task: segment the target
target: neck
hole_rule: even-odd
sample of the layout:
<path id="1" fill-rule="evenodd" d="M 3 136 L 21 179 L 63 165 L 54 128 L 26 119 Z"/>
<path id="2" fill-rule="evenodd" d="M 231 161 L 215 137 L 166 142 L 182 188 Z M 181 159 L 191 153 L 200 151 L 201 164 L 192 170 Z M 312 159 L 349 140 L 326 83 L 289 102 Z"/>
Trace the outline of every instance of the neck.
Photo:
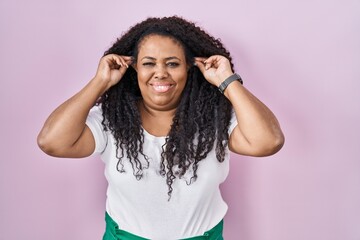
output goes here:
<path id="1" fill-rule="evenodd" d="M 152 108 L 141 101 L 140 103 L 139 101 L 138 107 L 140 112 L 142 125 L 145 130 L 151 134 L 155 136 L 167 136 L 170 130 L 176 110 L 176 108 L 172 109 L 162 110 Z"/>
<path id="2" fill-rule="evenodd" d="M 166 109 L 159 109 L 153 108 L 142 101 L 141 100 L 138 104 L 138 106 L 139 110 L 142 115 L 144 114 L 149 117 L 154 118 L 171 118 L 171 119 L 175 116 L 176 108 Z"/>

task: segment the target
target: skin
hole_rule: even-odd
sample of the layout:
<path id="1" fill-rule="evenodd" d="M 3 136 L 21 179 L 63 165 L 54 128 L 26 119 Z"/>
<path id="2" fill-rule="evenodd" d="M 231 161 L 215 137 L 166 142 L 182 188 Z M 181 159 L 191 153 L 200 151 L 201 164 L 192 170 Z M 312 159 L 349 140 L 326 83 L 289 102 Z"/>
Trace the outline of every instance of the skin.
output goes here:
<path id="1" fill-rule="evenodd" d="M 284 136 L 282 132 L 278 121 L 275 116 L 268 107 L 259 100 L 242 85 L 237 81 L 233 81 L 225 90 L 224 94 L 230 101 L 235 111 L 238 124 L 232 132 L 229 138 L 229 149 L 233 152 L 244 155 L 255 156 L 266 156 L 274 154 L 281 149 L 284 143 Z M 233 74 L 229 60 L 222 56 L 216 55 L 209 58 L 195 58 L 195 62 L 206 79 L 212 84 L 218 87 L 224 80 Z"/>
<path id="2" fill-rule="evenodd" d="M 173 117 L 180 100 L 181 94 L 185 87 L 188 67 L 182 46 L 169 37 L 155 35 L 151 35 L 143 40 L 139 48 L 138 61 L 132 65 L 138 74 L 138 83 L 143 99 L 139 104 L 139 108 L 142 119 L 143 127 L 150 133 L 156 136 L 166 136 L 170 129 Z"/>
<path id="3" fill-rule="evenodd" d="M 48 118 L 38 136 L 38 144 L 43 151 L 52 156 L 72 158 L 89 156 L 94 150 L 95 143 L 92 133 L 85 123 L 89 111 L 99 97 L 108 89 L 120 81 L 130 64 L 137 71 L 139 84 L 143 100 L 138 104 L 143 126 L 149 133 L 158 136 L 166 136 L 169 131 L 174 115 L 187 79 L 187 71 L 189 67 L 186 63 L 184 51 L 180 45 L 171 38 L 157 35 L 152 35 L 145 38 L 140 45 L 137 62 L 131 63 L 131 57 L 112 54 L 103 57 L 100 61 L 96 75 L 84 88 L 71 98 L 59 106 Z M 238 154 L 254 156 L 266 156 L 276 153 L 282 146 L 284 142 L 284 137 L 278 122 L 273 113 L 259 100 L 237 81 L 233 81 L 227 88 L 224 93 L 232 104 L 239 124 L 234 129 L 229 139 L 229 149 Z M 216 55 L 208 58 L 196 57 L 195 63 L 209 83 L 218 86 L 228 77 L 233 74 L 229 60 L 222 56 Z"/>

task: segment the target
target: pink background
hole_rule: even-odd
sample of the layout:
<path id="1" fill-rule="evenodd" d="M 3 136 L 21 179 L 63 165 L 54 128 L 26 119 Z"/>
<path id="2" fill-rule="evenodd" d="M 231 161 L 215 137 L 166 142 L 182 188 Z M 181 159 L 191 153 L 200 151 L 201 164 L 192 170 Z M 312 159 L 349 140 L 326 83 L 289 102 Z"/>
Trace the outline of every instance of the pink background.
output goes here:
<path id="1" fill-rule="evenodd" d="M 104 204 L 106 183 L 103 176 L 103 164 L 98 158 L 78 159 L 56 159 L 43 154 L 36 145 L 36 137 L 45 119 L 54 108 L 81 88 L 95 73 L 98 61 L 102 54 L 121 33 L 137 22 L 149 16 L 179 15 L 196 22 L 224 42 L 234 57 L 237 71 L 243 76 L 246 86 L 272 109 L 278 117 L 286 136 L 286 144 L 279 154 L 265 158 L 253 158 L 233 155 L 230 175 L 222 188 L 230 208 L 225 220 L 225 238 L 232 240 L 360 240 L 360 93 L 360 0 L 323 0 L 301 1 L 293 0 L 253 1 L 245 0 L 197 1 L 120 1 L 110 0 L 98 1 L 0 0 L 0 104 L 1 109 L 0 144 L 1 148 L 0 173 L 0 239 L 9 240 L 16 239 L 53 240 L 76 239 L 100 239 L 104 229 Z"/>

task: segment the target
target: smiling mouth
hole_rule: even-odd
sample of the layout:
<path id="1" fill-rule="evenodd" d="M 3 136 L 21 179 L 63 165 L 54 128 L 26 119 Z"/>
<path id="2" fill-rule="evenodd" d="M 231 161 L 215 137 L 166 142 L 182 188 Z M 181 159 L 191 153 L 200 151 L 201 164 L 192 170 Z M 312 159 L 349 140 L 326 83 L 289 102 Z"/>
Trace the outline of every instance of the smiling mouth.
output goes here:
<path id="1" fill-rule="evenodd" d="M 167 84 L 163 83 L 153 83 L 155 84 L 150 84 L 155 91 L 156 92 L 160 93 L 164 93 L 170 90 L 174 85 L 173 84 L 165 83 Z"/>

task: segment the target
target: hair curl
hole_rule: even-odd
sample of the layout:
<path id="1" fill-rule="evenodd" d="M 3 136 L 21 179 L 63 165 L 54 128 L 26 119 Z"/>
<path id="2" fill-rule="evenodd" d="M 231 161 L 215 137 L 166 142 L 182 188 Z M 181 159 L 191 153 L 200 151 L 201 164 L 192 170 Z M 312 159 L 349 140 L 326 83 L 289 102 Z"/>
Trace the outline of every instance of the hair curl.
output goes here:
<path id="1" fill-rule="evenodd" d="M 177 176 L 181 178 L 189 168 L 194 172 L 189 184 L 197 178 L 198 163 L 205 158 L 215 145 L 216 156 L 219 162 L 224 161 L 225 149 L 228 143 L 228 131 L 232 108 L 230 102 L 218 91 L 216 87 L 208 83 L 198 68 L 193 65 L 195 56 L 206 57 L 214 55 L 221 55 L 228 58 L 233 69 L 230 53 L 224 47 L 220 40 L 211 36 L 195 24 L 177 16 L 158 18 L 149 18 L 132 27 L 118 39 L 103 55 L 114 54 L 132 56 L 136 61 L 140 43 L 144 38 L 150 35 L 156 35 L 167 36 L 173 39 L 183 47 L 187 63 L 190 67 L 187 80 L 168 135 L 162 150 L 160 172 L 165 178 L 169 189 L 168 194 L 170 198 L 173 190 L 172 185 Z M 123 162 L 125 153 L 132 166 L 134 176 L 139 180 L 142 176 L 143 170 L 149 167 L 148 157 L 143 153 L 144 133 L 141 124 L 141 119 L 137 104 L 142 98 L 137 79 L 137 73 L 133 68 L 129 67 L 120 82 L 105 92 L 100 101 L 104 119 L 102 124 L 105 130 L 110 130 L 116 141 L 118 162 L 117 171 L 124 172 Z M 139 159 L 139 154 L 145 158 L 148 163 L 142 164 Z"/>

